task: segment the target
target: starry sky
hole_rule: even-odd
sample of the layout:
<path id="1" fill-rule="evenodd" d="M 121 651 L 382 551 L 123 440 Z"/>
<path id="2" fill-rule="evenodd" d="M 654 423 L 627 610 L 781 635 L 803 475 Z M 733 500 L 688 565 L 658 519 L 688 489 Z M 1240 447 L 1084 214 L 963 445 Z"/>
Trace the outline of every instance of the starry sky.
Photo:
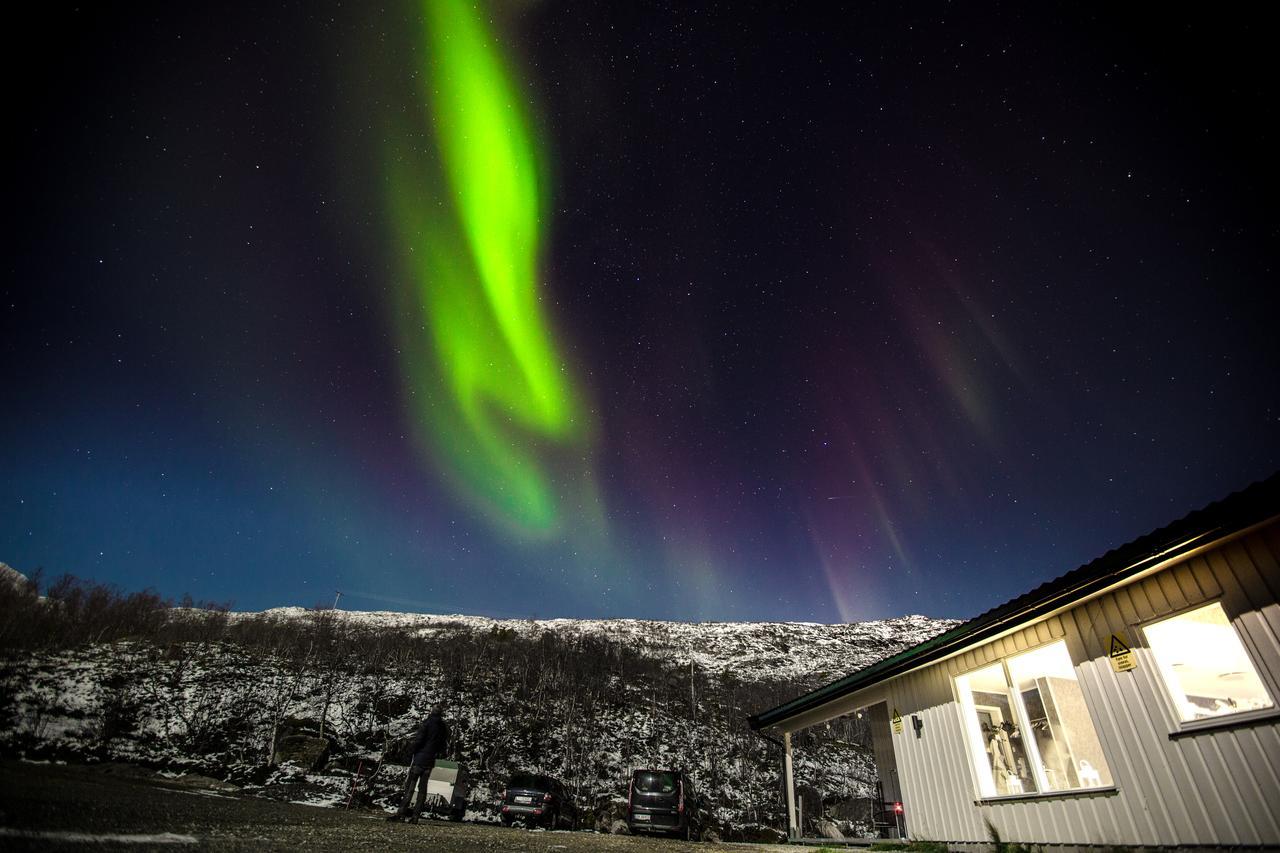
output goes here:
<path id="1" fill-rule="evenodd" d="M 334 4 L 321 0 L 227 10 L 214 4 L 43 5 L 18 27 L 33 59 L 11 75 L 11 239 L 0 297 L 0 561 L 248 608 L 329 603 L 341 589 L 343 607 L 503 616 L 842 621 L 906 615 L 970 617 L 1280 468 L 1280 383 L 1276 372 L 1277 88 L 1264 26 L 1193 7 L 859 3 L 837 11 L 816 3 L 465 3 Z"/>

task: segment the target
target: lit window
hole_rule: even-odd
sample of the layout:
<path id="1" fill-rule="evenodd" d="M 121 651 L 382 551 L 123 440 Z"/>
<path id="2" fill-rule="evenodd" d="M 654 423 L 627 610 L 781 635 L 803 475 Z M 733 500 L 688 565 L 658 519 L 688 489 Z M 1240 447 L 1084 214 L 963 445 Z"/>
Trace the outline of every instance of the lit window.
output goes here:
<path id="1" fill-rule="evenodd" d="M 1064 642 L 1060 641 L 958 677 L 956 682 L 973 760 L 978 772 L 980 794 L 987 797 L 1075 790 L 1111 786 L 1111 777 Z"/>
<path id="2" fill-rule="evenodd" d="M 1143 630 L 1164 681 L 1173 698 L 1180 720 L 1186 722 L 1275 707 L 1220 603 L 1211 604 L 1147 626 Z"/>

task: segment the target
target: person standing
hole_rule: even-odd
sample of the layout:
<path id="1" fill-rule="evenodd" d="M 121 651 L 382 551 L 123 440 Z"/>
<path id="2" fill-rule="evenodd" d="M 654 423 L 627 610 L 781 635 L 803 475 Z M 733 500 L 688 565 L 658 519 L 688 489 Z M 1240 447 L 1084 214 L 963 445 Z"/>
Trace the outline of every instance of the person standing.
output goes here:
<path id="1" fill-rule="evenodd" d="M 412 747 L 412 758 L 399 809 L 396 813 L 388 817 L 389 822 L 408 818 L 410 823 L 417 824 L 424 807 L 431 772 L 437 758 L 446 752 L 450 731 L 443 717 L 444 703 L 438 702 L 433 705 L 427 718 L 419 725 Z M 417 798 L 410 818 L 410 803 L 413 799 L 415 784 L 417 788 Z"/>

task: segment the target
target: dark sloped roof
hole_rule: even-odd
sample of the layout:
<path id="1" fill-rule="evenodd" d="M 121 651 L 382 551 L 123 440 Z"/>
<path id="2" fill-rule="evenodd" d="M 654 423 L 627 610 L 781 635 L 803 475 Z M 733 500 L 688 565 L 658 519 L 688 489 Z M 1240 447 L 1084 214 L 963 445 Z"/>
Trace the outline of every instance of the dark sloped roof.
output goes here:
<path id="1" fill-rule="evenodd" d="M 838 698 L 947 656 L 960 648 L 982 642 L 1006 630 L 1011 622 L 1027 622 L 1095 593 L 1162 560 L 1239 531 L 1280 514 L 1280 471 L 1261 481 L 1155 531 L 1108 552 L 1094 560 L 928 640 L 845 677 L 749 718 L 750 727 L 757 730 L 775 725 Z"/>

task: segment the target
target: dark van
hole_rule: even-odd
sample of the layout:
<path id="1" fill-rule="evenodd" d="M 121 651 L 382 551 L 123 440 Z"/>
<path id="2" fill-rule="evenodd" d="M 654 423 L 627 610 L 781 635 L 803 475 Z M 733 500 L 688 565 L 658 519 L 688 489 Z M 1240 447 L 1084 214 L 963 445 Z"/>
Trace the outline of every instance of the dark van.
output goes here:
<path id="1" fill-rule="evenodd" d="M 683 771 L 666 769 L 645 769 L 633 771 L 628 793 L 628 828 L 633 833 L 659 833 L 677 835 L 687 839 L 697 839 L 701 830 L 696 796 L 691 781 Z"/>
<path id="2" fill-rule="evenodd" d="M 527 825 L 541 825 L 551 829 L 562 828 L 575 830 L 578 822 L 578 813 L 572 797 L 562 782 L 546 775 L 526 773 L 512 774 L 500 798 L 501 820 L 506 826 L 518 821 Z"/>

